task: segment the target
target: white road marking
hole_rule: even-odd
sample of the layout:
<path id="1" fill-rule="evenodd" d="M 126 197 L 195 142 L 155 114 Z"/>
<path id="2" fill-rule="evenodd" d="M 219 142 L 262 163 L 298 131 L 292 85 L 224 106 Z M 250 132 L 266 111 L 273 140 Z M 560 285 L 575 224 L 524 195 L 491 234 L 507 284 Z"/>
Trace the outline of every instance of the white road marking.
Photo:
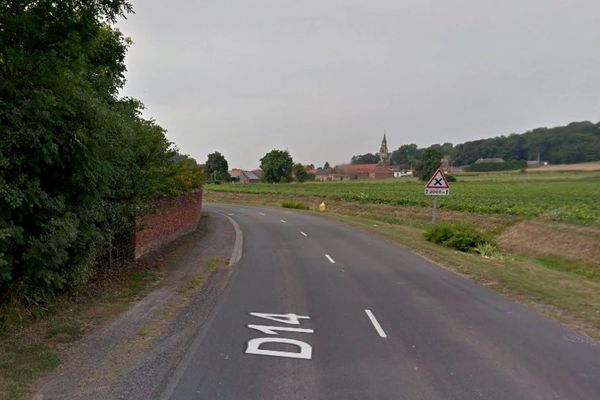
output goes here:
<path id="1" fill-rule="evenodd" d="M 300 233 L 304 236 L 307 237 L 308 236 L 305 232 L 301 231 Z"/>
<path id="2" fill-rule="evenodd" d="M 259 213 L 261 216 L 265 216 L 266 214 L 262 212 L 260 212 Z"/>
<path id="3" fill-rule="evenodd" d="M 263 333 L 271 335 L 279 335 L 276 331 L 292 332 L 305 333 L 311 333 L 309 334 L 315 333 L 313 329 L 300 328 L 286 327 L 270 326 L 250 324 L 246 327 L 257 330 Z"/>
<path id="4" fill-rule="evenodd" d="M 251 312 L 250 315 L 255 317 L 267 319 L 282 323 L 294 325 L 300 325 L 300 319 L 311 319 L 307 316 L 298 315 L 294 313 L 281 314 L 263 313 Z"/>
<path id="5" fill-rule="evenodd" d="M 228 213 L 227 215 L 232 216 L 236 215 L 233 213 Z"/>
<path id="6" fill-rule="evenodd" d="M 333 264 L 335 264 L 335 261 L 327 254 L 325 254 L 325 257 Z"/>
<path id="7" fill-rule="evenodd" d="M 287 211 L 284 213 L 288 214 L 292 214 L 292 212 L 291 211 Z"/>
<path id="8" fill-rule="evenodd" d="M 246 353 L 258 355 L 312 360 L 312 346 L 308 343 L 299 340 L 277 337 L 264 337 L 250 339 L 247 343 Z M 281 314 L 261 313 L 251 312 L 250 315 L 254 317 L 266 319 L 290 325 L 300 325 L 300 320 L 310 320 L 309 316 L 298 315 L 293 313 Z M 310 334 L 314 333 L 314 329 L 284 326 L 276 326 L 249 324 L 247 327 L 261 332 L 268 335 L 280 335 L 280 332 L 286 332 Z M 267 344 L 269 348 L 265 349 L 261 348 L 262 344 Z M 284 349 L 276 350 L 277 347 L 282 348 L 277 344 L 282 344 Z M 290 345 L 295 347 L 297 351 L 290 350 Z M 273 344 L 276 345 L 274 350 Z"/>
<path id="9" fill-rule="evenodd" d="M 283 220 L 284 219 L 279 220 L 283 223 L 287 223 L 287 221 Z"/>
<path id="10" fill-rule="evenodd" d="M 312 357 L 312 346 L 307 343 L 294 339 L 280 338 L 267 337 L 263 338 L 255 338 L 248 341 L 247 346 L 246 353 L 250 354 L 289 358 L 304 359 L 310 360 Z M 261 349 L 260 346 L 264 343 L 281 343 L 285 345 L 291 345 L 295 346 L 300 350 L 299 352 L 283 351 Z"/>
<path id="11" fill-rule="evenodd" d="M 372 310 L 366 309 L 365 311 L 368 317 L 376 330 L 380 337 L 384 338 L 388 338 L 386 334 L 383 330 L 381 326 L 371 311 Z"/>

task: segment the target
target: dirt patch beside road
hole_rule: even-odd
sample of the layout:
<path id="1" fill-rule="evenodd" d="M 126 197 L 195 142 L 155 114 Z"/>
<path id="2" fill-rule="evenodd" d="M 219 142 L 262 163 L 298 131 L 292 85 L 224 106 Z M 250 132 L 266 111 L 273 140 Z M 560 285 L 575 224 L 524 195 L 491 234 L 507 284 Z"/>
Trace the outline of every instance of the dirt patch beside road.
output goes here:
<path id="1" fill-rule="evenodd" d="M 202 229 L 179 241 L 174 247 L 170 258 L 163 268 L 165 277 L 156 288 L 124 313 L 94 330 L 63 355 L 65 359 L 61 366 L 39 381 L 34 390 L 34 400 L 62 399 L 146 399 L 156 397 L 162 390 L 168 374 L 174 369 L 194 335 L 210 313 L 220 293 L 225 287 L 232 270 L 228 266 L 235 239 L 235 229 L 225 217 L 215 213 L 208 213 L 209 217 Z"/>

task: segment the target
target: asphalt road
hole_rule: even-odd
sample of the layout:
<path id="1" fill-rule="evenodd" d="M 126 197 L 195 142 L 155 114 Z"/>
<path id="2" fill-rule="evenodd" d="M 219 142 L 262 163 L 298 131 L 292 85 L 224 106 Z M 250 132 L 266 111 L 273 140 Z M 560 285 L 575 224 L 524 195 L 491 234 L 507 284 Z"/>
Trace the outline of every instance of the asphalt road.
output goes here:
<path id="1" fill-rule="evenodd" d="M 169 382 L 163 399 L 262 399 L 508 399 L 512 400 L 557 399 L 600 400 L 600 346 L 568 329 L 387 241 L 357 229 L 319 217 L 274 209 L 226 205 L 208 205 L 205 210 L 228 215 L 239 224 L 243 233 L 243 254 L 231 283 Z"/>

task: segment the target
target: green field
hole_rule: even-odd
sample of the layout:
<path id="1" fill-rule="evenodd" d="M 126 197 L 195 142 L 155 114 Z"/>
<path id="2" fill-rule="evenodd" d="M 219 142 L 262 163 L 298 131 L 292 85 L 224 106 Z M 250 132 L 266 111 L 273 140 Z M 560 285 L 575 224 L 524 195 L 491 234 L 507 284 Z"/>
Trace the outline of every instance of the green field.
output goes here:
<path id="1" fill-rule="evenodd" d="M 488 214 L 499 214 L 529 217 L 537 217 L 548 220 L 589 225 L 600 224 L 600 172 L 512 173 L 474 174 L 459 175 L 457 182 L 451 183 L 451 195 L 440 199 L 440 207 L 452 210 Z M 292 184 L 262 184 L 244 185 L 236 184 L 206 185 L 207 191 L 259 194 L 271 194 L 297 196 L 308 196 L 326 199 L 366 203 L 430 207 L 432 200 L 423 194 L 424 183 L 411 178 L 387 180 Z"/>

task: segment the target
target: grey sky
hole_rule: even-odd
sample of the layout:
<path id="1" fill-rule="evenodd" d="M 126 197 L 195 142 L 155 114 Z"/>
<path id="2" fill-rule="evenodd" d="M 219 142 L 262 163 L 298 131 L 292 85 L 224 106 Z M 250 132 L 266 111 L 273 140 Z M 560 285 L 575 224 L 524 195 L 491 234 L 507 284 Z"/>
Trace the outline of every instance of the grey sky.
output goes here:
<path id="1" fill-rule="evenodd" d="M 233 167 L 252 168 L 259 166 L 259 158 L 273 148 L 288 149 L 296 161 L 315 164 L 348 162 L 352 155 L 377 151 L 385 128 L 390 151 L 403 144 L 455 143 L 578 120 L 598 121 L 600 112 L 600 0 L 388 0 L 370 1 L 346 0 L 133 0 L 136 13 L 118 26 L 135 41 L 127 59 L 128 81 L 123 94 L 141 99 L 149 109 L 147 114 L 168 130 L 170 139 L 184 152 L 204 162 L 208 153 L 220 150 Z"/>

